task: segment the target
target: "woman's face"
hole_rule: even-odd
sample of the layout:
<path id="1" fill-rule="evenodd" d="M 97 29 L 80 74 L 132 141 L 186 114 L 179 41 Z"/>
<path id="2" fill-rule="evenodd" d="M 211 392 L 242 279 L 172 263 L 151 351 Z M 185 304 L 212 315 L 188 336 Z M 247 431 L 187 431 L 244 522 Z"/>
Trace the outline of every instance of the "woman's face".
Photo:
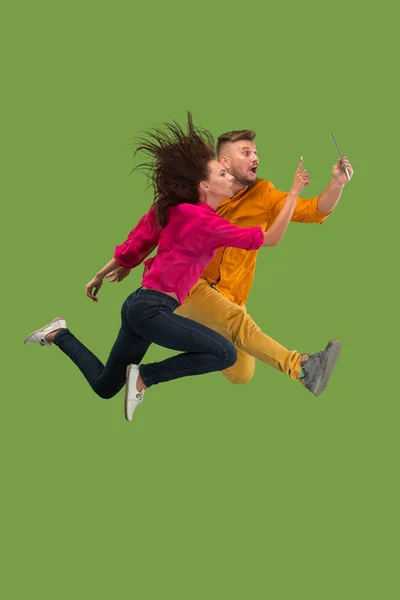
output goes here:
<path id="1" fill-rule="evenodd" d="M 221 201 L 226 198 L 232 197 L 234 176 L 228 174 L 225 168 L 217 161 L 214 160 L 209 162 L 208 167 L 209 174 L 208 179 L 204 182 L 207 194 L 208 202 L 213 208 L 217 208 Z"/>

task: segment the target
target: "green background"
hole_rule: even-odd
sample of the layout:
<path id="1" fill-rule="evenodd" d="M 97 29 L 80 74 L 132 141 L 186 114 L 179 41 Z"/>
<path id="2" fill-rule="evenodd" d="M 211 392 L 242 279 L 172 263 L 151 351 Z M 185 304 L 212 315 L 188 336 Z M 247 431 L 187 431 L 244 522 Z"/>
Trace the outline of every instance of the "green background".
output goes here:
<path id="1" fill-rule="evenodd" d="M 1 396 L 3 597 L 13 598 L 270 599 L 390 599 L 399 597 L 398 372 L 398 197 L 398 142 L 397 22 L 388 1 L 368 6 L 361 2 L 191 3 L 61 3 L 37 1 L 9 4 L 1 9 L 2 93 L 1 193 L 2 201 L 2 392 Z M 66 316 L 73 332 L 104 360 L 117 333 L 121 302 L 140 282 L 140 268 L 121 284 L 104 284 L 97 306 L 84 297 L 85 284 L 108 259 L 152 201 L 141 173 L 129 174 L 134 163 L 129 142 L 140 130 L 166 120 L 183 120 L 189 108 L 198 124 L 218 133 L 237 128 L 255 128 L 261 163 L 259 175 L 288 191 L 301 154 L 310 175 L 309 198 L 327 186 L 336 155 L 328 133 L 333 131 L 343 152 L 351 159 L 355 173 L 333 215 L 321 226 L 291 225 L 279 248 L 261 250 L 248 309 L 260 326 L 287 347 L 306 352 L 319 351 L 331 337 L 342 340 L 343 352 L 327 391 L 318 399 L 278 372 L 258 362 L 255 378 L 246 386 L 232 386 L 219 373 L 170 383 L 150 390 L 130 425 L 123 419 L 123 392 L 110 402 L 97 399 L 75 367 L 55 348 L 25 347 L 23 337 L 58 314 Z M 154 347 L 147 356 L 153 360 L 169 353 Z"/>

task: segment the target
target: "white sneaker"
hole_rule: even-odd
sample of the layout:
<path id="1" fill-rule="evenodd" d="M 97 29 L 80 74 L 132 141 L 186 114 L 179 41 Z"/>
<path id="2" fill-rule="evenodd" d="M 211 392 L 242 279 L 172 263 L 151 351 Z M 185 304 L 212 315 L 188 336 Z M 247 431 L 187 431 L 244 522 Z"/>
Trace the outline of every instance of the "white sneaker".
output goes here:
<path id="1" fill-rule="evenodd" d="M 127 366 L 126 375 L 125 404 L 125 417 L 127 421 L 132 421 L 133 414 L 137 406 L 143 402 L 145 390 L 140 391 L 142 392 L 137 391 L 136 384 L 140 373 L 139 368 L 137 365 L 132 364 Z"/>
<path id="2" fill-rule="evenodd" d="M 38 343 L 42 346 L 46 346 L 51 345 L 51 342 L 46 341 L 45 337 L 51 332 L 62 328 L 66 329 L 67 327 L 66 320 L 62 317 L 56 317 L 47 325 L 31 333 L 24 341 L 25 344 L 29 344 Z"/>

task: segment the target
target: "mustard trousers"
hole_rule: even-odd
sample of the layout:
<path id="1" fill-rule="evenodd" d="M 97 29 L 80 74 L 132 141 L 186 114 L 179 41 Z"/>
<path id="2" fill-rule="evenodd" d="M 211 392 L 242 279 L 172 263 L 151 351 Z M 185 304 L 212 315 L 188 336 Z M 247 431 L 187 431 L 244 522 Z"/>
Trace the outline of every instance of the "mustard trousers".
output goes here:
<path id="1" fill-rule="evenodd" d="M 218 332 L 234 344 L 237 350 L 237 359 L 236 364 L 222 372 L 231 383 L 244 384 L 250 381 L 254 374 L 256 358 L 287 375 L 295 381 L 299 378 L 301 370 L 300 362 L 302 356 L 296 351 L 289 351 L 270 337 L 263 333 L 247 312 L 245 306 L 240 306 L 226 298 L 222 293 L 209 285 L 207 281 L 201 279 L 192 289 L 183 304 L 176 309 L 176 313 L 202 324 Z"/>

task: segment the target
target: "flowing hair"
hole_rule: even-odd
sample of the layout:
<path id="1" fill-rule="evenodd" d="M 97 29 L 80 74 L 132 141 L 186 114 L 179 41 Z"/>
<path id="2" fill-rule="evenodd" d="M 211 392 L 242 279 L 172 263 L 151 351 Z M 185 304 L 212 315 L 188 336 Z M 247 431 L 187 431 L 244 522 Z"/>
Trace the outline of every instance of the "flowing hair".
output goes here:
<path id="1" fill-rule="evenodd" d="M 143 132 L 143 137 L 138 137 L 133 140 L 136 147 L 134 154 L 143 153 L 148 159 L 147 161 L 135 166 L 132 172 L 138 169 L 146 173 L 150 184 L 154 190 L 154 202 L 157 222 L 160 227 L 165 227 L 167 223 L 167 213 L 169 208 L 183 203 L 196 204 L 199 200 L 198 184 L 208 178 L 208 163 L 215 158 L 215 151 L 213 135 L 207 130 L 193 125 L 192 114 L 188 112 L 187 134 L 176 121 L 163 124 L 163 128 L 153 128 Z"/>

